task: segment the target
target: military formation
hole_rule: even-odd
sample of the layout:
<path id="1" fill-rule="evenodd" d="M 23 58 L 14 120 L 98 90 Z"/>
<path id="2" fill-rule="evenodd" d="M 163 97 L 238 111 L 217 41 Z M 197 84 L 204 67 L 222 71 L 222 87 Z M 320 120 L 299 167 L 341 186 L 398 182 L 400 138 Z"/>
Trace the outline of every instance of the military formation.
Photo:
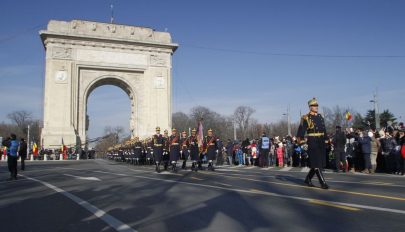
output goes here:
<path id="1" fill-rule="evenodd" d="M 196 172 L 199 170 L 203 170 L 203 161 L 207 160 L 207 170 L 215 171 L 214 162 L 218 153 L 218 147 L 217 143 L 218 139 L 213 133 L 212 128 L 207 131 L 208 135 L 203 138 L 200 142 L 197 135 L 197 131 L 195 128 L 191 130 L 191 135 L 187 136 L 187 132 L 183 131 L 179 134 L 176 128 L 173 128 L 169 137 L 167 129 L 162 135 L 160 127 L 156 127 L 156 133 L 151 137 L 144 140 L 141 140 L 137 137 L 122 144 L 115 145 L 115 146 L 108 149 L 107 157 L 112 160 L 121 161 L 136 165 L 155 165 L 155 169 L 159 174 L 163 170 L 168 171 L 177 172 L 178 168 L 187 169 L 187 160 L 191 160 L 191 170 Z"/>

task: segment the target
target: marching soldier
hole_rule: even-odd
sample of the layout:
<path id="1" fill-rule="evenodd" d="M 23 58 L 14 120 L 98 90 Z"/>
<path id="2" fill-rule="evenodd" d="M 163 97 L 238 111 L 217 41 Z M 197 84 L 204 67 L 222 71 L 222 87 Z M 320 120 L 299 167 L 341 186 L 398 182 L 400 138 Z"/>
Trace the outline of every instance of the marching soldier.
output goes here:
<path id="1" fill-rule="evenodd" d="M 169 162 L 170 158 L 170 150 L 169 139 L 168 130 L 164 130 L 164 136 L 163 134 L 164 141 L 163 152 L 163 156 L 164 170 L 167 171 L 168 169 Z"/>
<path id="2" fill-rule="evenodd" d="M 302 116 L 300 125 L 297 134 L 298 142 L 302 143 L 306 134 L 307 139 L 309 162 L 310 170 L 304 182 L 310 187 L 314 187 L 311 180 L 314 175 L 316 174 L 323 189 L 328 189 L 329 187 L 326 183 L 325 179 L 322 173 L 322 168 L 326 167 L 326 156 L 325 158 L 327 137 L 326 130 L 324 120 L 322 115 L 318 113 L 318 101 L 314 98 L 308 101 L 310 111 L 307 115 Z"/>
<path id="3" fill-rule="evenodd" d="M 207 156 L 208 164 L 208 170 L 210 170 L 214 171 L 214 168 L 213 161 L 216 160 L 216 155 L 218 151 L 217 143 L 216 138 L 213 134 L 213 133 L 212 129 L 208 129 L 208 134 L 204 139 L 203 147 L 205 152 Z"/>
<path id="4" fill-rule="evenodd" d="M 177 170 L 177 161 L 179 160 L 180 156 L 180 146 L 179 141 L 180 143 L 180 138 L 177 134 L 177 131 L 174 127 L 172 130 L 172 134 L 169 138 L 169 144 L 170 162 L 172 166 L 172 171 L 176 172 Z"/>
<path id="5" fill-rule="evenodd" d="M 142 143 L 139 139 L 139 137 L 135 137 L 134 150 L 134 164 L 138 165 L 140 164 L 140 160 L 142 155 Z"/>
<path id="6" fill-rule="evenodd" d="M 165 140 L 163 136 L 160 133 L 160 127 L 156 127 L 156 134 L 153 136 L 152 141 L 152 146 L 154 159 L 156 163 L 156 172 L 160 173 L 160 164 L 162 160 L 163 152 L 163 148 Z"/>
<path id="7" fill-rule="evenodd" d="M 196 131 L 198 131 L 194 128 L 193 127 L 191 136 L 189 136 L 187 141 L 188 147 L 189 150 L 188 150 L 190 157 L 192 161 L 192 170 L 197 172 L 198 169 L 197 164 L 198 160 L 199 162 L 199 151 L 198 140 L 196 135 Z"/>
<path id="8" fill-rule="evenodd" d="M 152 149 L 153 138 L 146 138 L 148 139 L 144 140 L 143 147 L 143 157 L 146 165 L 152 165 L 154 163 L 153 160 L 153 147 Z"/>
<path id="9" fill-rule="evenodd" d="M 186 131 L 182 131 L 180 140 L 181 150 L 180 149 L 181 157 L 182 161 L 183 159 L 182 169 L 186 169 L 186 163 L 189 157 L 189 153 L 188 149 L 189 143 L 188 145 L 188 140 Z"/>

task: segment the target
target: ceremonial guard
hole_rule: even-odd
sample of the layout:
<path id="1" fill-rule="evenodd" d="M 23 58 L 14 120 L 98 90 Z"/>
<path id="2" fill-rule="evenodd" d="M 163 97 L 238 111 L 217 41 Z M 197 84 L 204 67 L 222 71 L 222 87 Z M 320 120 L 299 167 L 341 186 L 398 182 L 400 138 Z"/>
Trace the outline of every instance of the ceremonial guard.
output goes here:
<path id="1" fill-rule="evenodd" d="M 180 140 L 181 150 L 180 149 L 181 157 L 182 161 L 183 159 L 182 169 L 186 169 L 186 163 L 189 157 L 189 153 L 188 149 L 189 143 L 188 145 L 188 140 L 186 131 L 182 131 Z"/>
<path id="2" fill-rule="evenodd" d="M 168 167 L 170 158 L 170 150 L 169 139 L 168 130 L 164 130 L 164 135 L 163 133 L 164 141 L 163 152 L 163 156 L 164 170 L 168 171 Z"/>
<path id="3" fill-rule="evenodd" d="M 134 149 L 133 153 L 134 151 L 134 164 L 138 165 L 140 164 L 140 160 L 142 155 L 142 143 L 139 139 L 139 137 L 135 137 Z"/>
<path id="4" fill-rule="evenodd" d="M 153 143 L 153 138 L 147 138 L 144 142 L 143 156 L 145 159 L 145 163 L 148 165 L 152 165 L 154 163 L 152 143 Z"/>
<path id="5" fill-rule="evenodd" d="M 199 162 L 199 151 L 198 140 L 196 134 L 196 129 L 194 128 L 193 127 L 191 137 L 190 135 L 187 141 L 189 154 L 192 161 L 192 169 L 193 171 L 197 171 L 198 170 L 197 165 L 198 160 Z"/>
<path id="6" fill-rule="evenodd" d="M 177 131 L 174 127 L 172 130 L 172 134 L 169 138 L 169 146 L 170 162 L 172 166 L 172 171 L 176 172 L 177 170 L 177 161 L 179 160 L 180 156 L 180 146 L 179 141 L 180 143 L 180 138 L 177 133 Z"/>
<path id="7" fill-rule="evenodd" d="M 326 166 L 326 159 L 325 155 L 326 151 L 326 142 L 328 141 L 326 131 L 324 119 L 322 115 L 318 113 L 318 101 L 314 98 L 308 101 L 310 111 L 307 115 L 302 116 L 299 128 L 298 127 L 297 137 L 299 144 L 304 143 L 305 135 L 307 139 L 309 161 L 310 171 L 306 177 L 305 182 L 309 187 L 314 187 L 311 180 L 314 175 L 316 174 L 323 189 L 328 189 L 329 187 L 326 183 L 325 179 L 322 173 L 322 169 Z"/>
<path id="8" fill-rule="evenodd" d="M 204 151 L 207 157 L 208 163 L 208 170 L 210 170 L 214 171 L 214 168 L 213 161 L 216 160 L 216 155 L 218 151 L 217 143 L 216 138 L 213 134 L 212 128 L 208 130 L 208 135 L 204 138 L 204 142 L 203 145 Z"/>
<path id="9" fill-rule="evenodd" d="M 153 137 L 152 140 L 152 146 L 154 159 L 156 163 L 156 172 L 160 173 L 160 164 L 162 160 L 163 152 L 163 148 L 165 141 L 164 137 L 160 134 L 160 127 L 156 127 L 156 133 Z"/>

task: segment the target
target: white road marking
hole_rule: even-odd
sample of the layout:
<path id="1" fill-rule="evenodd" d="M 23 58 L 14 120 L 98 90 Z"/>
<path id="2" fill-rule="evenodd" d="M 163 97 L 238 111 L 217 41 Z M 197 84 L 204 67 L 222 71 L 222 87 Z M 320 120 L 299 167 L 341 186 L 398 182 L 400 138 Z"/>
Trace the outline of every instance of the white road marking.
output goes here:
<path id="1" fill-rule="evenodd" d="M 73 177 L 77 179 L 84 180 L 91 180 L 96 181 L 100 181 L 102 180 L 96 177 L 85 177 L 72 175 L 68 174 L 63 174 L 66 176 Z"/>
<path id="2" fill-rule="evenodd" d="M 293 168 L 291 167 L 285 167 L 281 169 L 279 170 L 281 171 L 289 171 Z"/>
<path id="3" fill-rule="evenodd" d="M 119 220 L 108 214 L 104 211 L 100 209 L 86 201 L 64 190 L 44 181 L 43 181 L 23 175 L 21 175 L 28 179 L 34 181 L 38 182 L 70 199 L 90 212 L 102 220 L 106 223 L 111 227 L 120 232 L 135 232 L 137 231 L 131 228 L 131 227 Z"/>
<path id="4" fill-rule="evenodd" d="M 318 199 L 302 197 L 293 196 L 289 195 L 283 195 L 275 193 L 263 191 L 254 190 L 250 190 L 231 188 L 205 184 L 194 183 L 182 181 L 174 180 L 161 179 L 152 177 L 140 176 L 131 176 L 134 178 L 153 180 L 164 182 L 175 183 L 201 187 L 231 191 L 250 194 L 256 194 L 275 197 L 305 201 L 310 203 L 314 201 L 319 201 Z M 386 212 L 401 214 L 405 214 L 405 210 L 392 209 L 390 208 L 377 207 L 366 205 L 354 204 L 341 202 L 331 201 L 322 200 L 322 202 L 333 204 L 363 209 L 367 209 L 372 210 Z M 109 173 L 112 175 L 123 175 L 118 173 Z"/>
<path id="5" fill-rule="evenodd" d="M 310 169 L 307 167 L 303 167 L 305 168 L 302 168 L 300 172 L 309 172 Z"/>

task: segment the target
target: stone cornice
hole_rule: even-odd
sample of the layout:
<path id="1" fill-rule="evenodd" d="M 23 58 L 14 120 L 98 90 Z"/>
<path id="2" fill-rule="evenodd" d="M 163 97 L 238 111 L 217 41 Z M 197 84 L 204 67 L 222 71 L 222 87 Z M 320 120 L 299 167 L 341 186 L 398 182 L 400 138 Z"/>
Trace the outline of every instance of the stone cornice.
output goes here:
<path id="1" fill-rule="evenodd" d="M 133 50 L 137 49 L 138 50 L 149 51 L 168 52 L 172 53 L 178 48 L 178 44 L 169 43 L 171 44 L 143 41 L 116 39 L 96 38 L 89 36 L 79 36 L 63 35 L 54 33 L 50 33 L 47 31 L 40 31 L 40 35 L 45 48 L 49 43 L 77 45 L 81 46 L 100 47 L 114 48 L 130 50 L 133 49 Z"/>
<path id="2" fill-rule="evenodd" d="M 118 48 L 132 46 L 137 49 L 141 47 L 155 48 L 159 48 L 173 52 L 178 48 L 178 44 L 172 43 L 170 33 L 155 31 L 149 28 L 124 25 L 95 22 L 79 20 L 73 20 L 69 22 L 52 20 L 48 24 L 47 30 L 41 30 L 39 33 L 45 48 L 49 42 L 55 43 L 59 40 L 61 43 L 76 44 L 84 46 L 88 46 L 87 44 L 91 44 L 90 46 L 96 46 Z"/>
<path id="3" fill-rule="evenodd" d="M 61 35 L 54 36 L 46 35 L 48 36 L 43 38 L 43 44 L 45 48 L 50 44 L 61 45 L 83 46 L 88 47 L 92 47 L 109 48 L 127 50 L 136 50 L 148 52 L 152 52 L 173 53 L 177 49 L 177 45 L 173 46 L 162 44 L 150 44 L 139 42 L 134 42 L 122 41 L 120 42 L 108 40 L 88 39 L 74 37 L 68 36 L 59 36 Z"/>

